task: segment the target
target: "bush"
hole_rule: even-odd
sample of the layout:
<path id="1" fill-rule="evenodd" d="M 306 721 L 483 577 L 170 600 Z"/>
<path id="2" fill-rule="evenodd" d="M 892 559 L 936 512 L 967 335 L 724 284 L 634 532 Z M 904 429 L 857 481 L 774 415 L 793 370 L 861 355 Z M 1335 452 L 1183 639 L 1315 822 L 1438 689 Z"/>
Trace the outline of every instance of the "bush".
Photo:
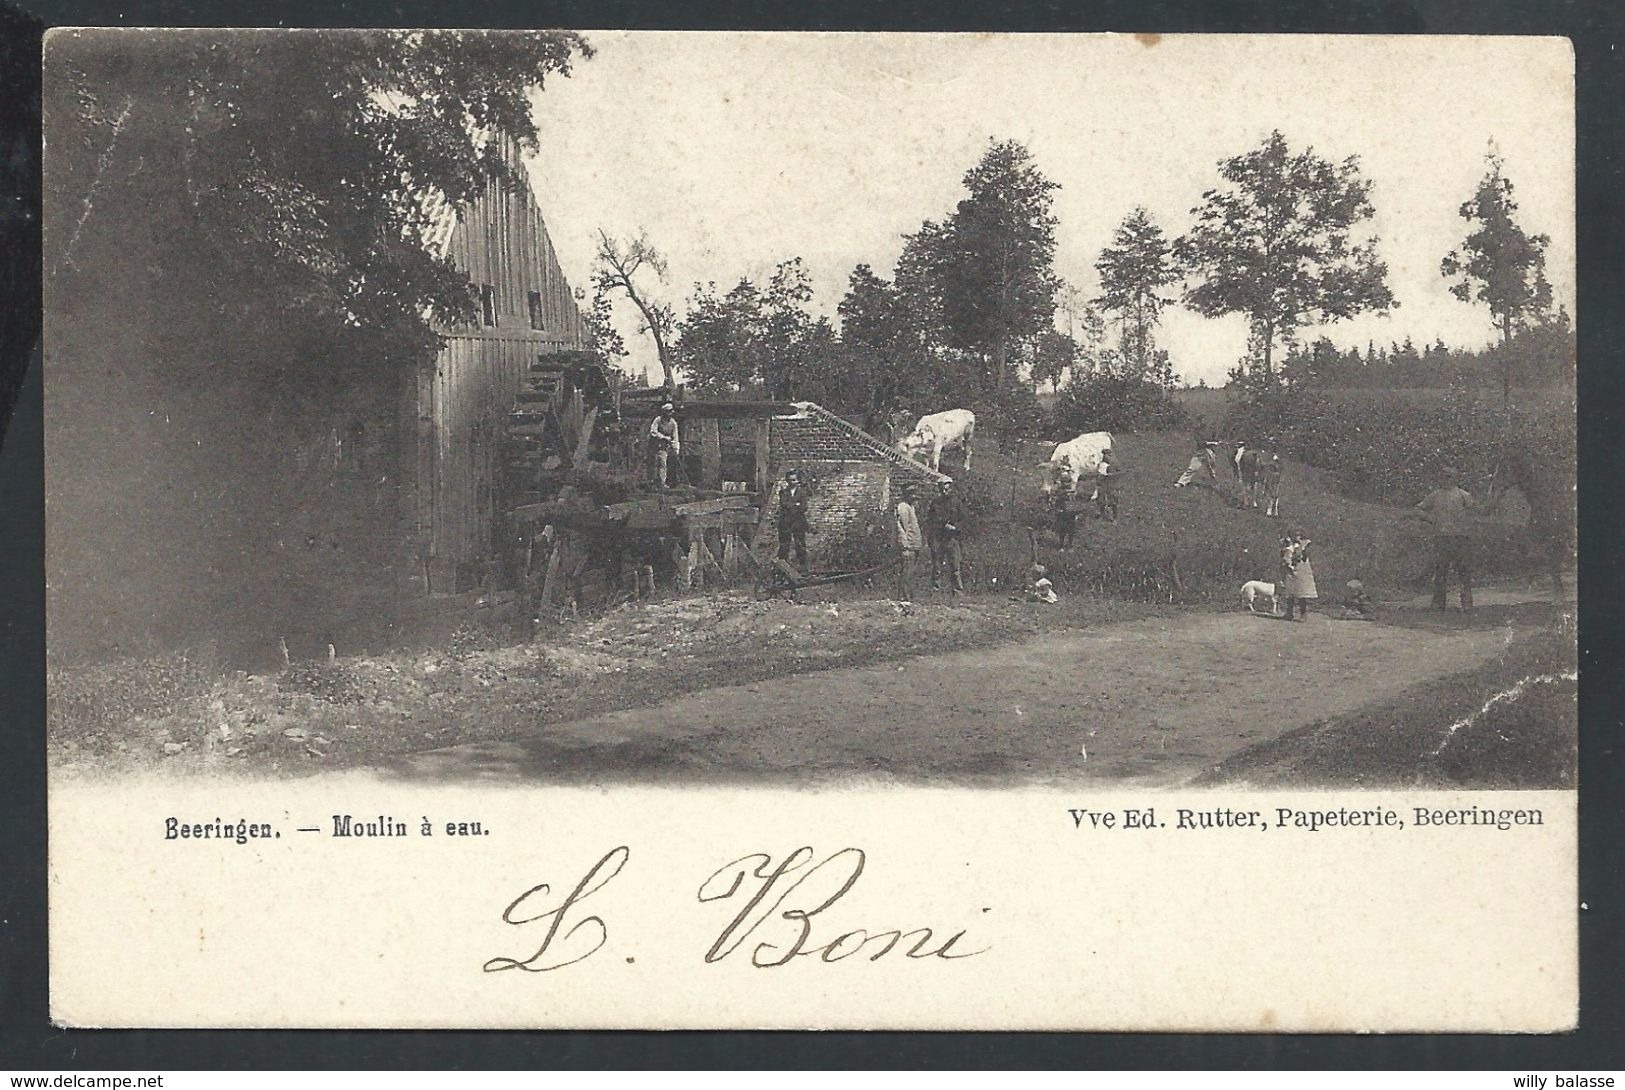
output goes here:
<path id="1" fill-rule="evenodd" d="M 1056 435 L 1069 436 L 1091 431 L 1131 432 L 1188 429 L 1192 424 L 1191 417 L 1168 389 L 1138 379 L 1107 376 L 1079 376 L 1066 386 L 1053 411 L 1052 430 Z"/>
<path id="2" fill-rule="evenodd" d="M 1233 440 L 1256 442 L 1273 434 L 1283 453 L 1330 473 L 1340 493 L 1359 499 L 1414 505 L 1434 487 L 1438 471 L 1447 466 L 1456 470 L 1470 491 L 1482 487 L 1504 453 L 1519 450 L 1540 460 L 1545 472 L 1572 477 L 1575 417 L 1562 406 L 1541 410 L 1507 410 L 1486 404 L 1470 390 L 1458 389 L 1425 397 L 1402 391 L 1340 391 L 1333 395 L 1314 389 L 1261 391 L 1230 409 L 1222 429 Z"/>

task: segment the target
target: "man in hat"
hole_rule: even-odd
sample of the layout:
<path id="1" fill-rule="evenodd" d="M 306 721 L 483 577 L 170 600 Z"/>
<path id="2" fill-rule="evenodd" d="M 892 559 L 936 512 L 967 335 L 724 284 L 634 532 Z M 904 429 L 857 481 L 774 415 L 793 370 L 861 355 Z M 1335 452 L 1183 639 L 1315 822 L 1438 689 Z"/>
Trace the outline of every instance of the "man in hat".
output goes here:
<path id="1" fill-rule="evenodd" d="M 777 521 L 778 537 L 778 558 L 785 561 L 794 551 L 798 568 L 804 572 L 808 567 L 808 555 L 806 539 L 809 524 L 808 515 L 810 491 L 804 483 L 799 469 L 791 468 L 786 474 L 780 489 Z"/>
<path id="2" fill-rule="evenodd" d="M 916 506 L 916 492 L 912 486 L 904 485 L 895 508 L 897 537 L 899 550 L 898 584 L 900 602 L 911 602 L 913 570 L 924 544 L 923 536 Z"/>
<path id="3" fill-rule="evenodd" d="M 1449 571 L 1453 568 L 1459 576 L 1461 608 L 1465 611 L 1473 610 L 1471 569 L 1472 563 L 1470 535 L 1476 503 L 1472 495 L 1458 485 L 1456 470 L 1447 466 L 1437 475 L 1438 487 L 1416 506 L 1431 525 L 1433 534 L 1433 609 L 1440 611 L 1446 610 Z"/>
<path id="4" fill-rule="evenodd" d="M 648 433 L 649 446 L 654 459 L 656 471 L 655 477 L 658 489 L 664 490 L 668 486 L 670 462 L 675 460 L 680 453 L 679 427 L 674 415 L 674 404 L 668 401 L 662 404 L 658 415 L 652 420 Z"/>
<path id="5" fill-rule="evenodd" d="M 932 503 L 930 513 L 933 587 L 941 589 L 941 568 L 946 565 L 950 575 L 952 593 L 956 596 L 964 591 L 962 572 L 962 554 L 960 540 L 963 530 L 964 512 L 960 497 L 954 492 L 952 480 L 944 480 L 940 486 L 940 493 Z"/>
<path id="6" fill-rule="evenodd" d="M 1116 522 L 1118 513 L 1118 482 L 1122 471 L 1117 463 L 1113 448 L 1106 448 L 1101 454 L 1096 473 L 1096 487 L 1094 496 L 1100 517 Z"/>

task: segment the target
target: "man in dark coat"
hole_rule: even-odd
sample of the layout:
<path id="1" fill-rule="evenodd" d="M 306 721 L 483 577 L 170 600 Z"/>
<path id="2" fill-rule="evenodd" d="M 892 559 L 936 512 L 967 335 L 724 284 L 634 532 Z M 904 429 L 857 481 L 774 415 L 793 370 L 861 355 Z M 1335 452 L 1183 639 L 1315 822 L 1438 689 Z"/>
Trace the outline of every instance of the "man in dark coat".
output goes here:
<path id="1" fill-rule="evenodd" d="M 788 471 L 780 491 L 777 521 L 778 535 L 778 558 L 785 561 L 794 550 L 797 567 L 804 572 L 808 569 L 808 556 L 806 538 L 809 525 L 808 514 L 810 491 L 803 482 L 799 470 L 793 468 Z"/>
<path id="2" fill-rule="evenodd" d="M 1433 609 L 1441 611 L 1446 609 L 1449 572 L 1453 569 L 1459 577 L 1461 607 L 1465 612 L 1473 609 L 1472 569 L 1473 563 L 1471 535 L 1477 505 L 1473 496 L 1457 484 L 1457 474 L 1453 468 L 1445 468 L 1438 474 L 1438 487 L 1418 504 L 1417 508 L 1431 525 L 1433 541 Z"/>
<path id="3" fill-rule="evenodd" d="M 950 575 L 952 592 L 956 595 L 963 592 L 961 537 L 964 525 L 964 509 L 960 497 L 953 489 L 952 481 L 943 481 L 940 487 L 941 492 L 931 505 L 930 514 L 933 587 L 941 589 L 941 569 L 946 564 Z"/>

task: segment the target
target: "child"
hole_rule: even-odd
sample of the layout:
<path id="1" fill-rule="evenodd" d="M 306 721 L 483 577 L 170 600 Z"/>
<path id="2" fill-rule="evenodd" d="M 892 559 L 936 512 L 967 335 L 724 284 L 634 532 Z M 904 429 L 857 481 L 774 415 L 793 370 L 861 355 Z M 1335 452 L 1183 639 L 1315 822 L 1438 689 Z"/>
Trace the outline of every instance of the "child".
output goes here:
<path id="1" fill-rule="evenodd" d="M 1354 620 L 1375 620 L 1376 614 L 1374 602 L 1365 590 L 1361 581 L 1356 579 L 1347 582 L 1341 609 L 1337 615 L 1337 619 Z"/>
<path id="2" fill-rule="evenodd" d="M 1070 461 L 1062 459 L 1053 490 L 1050 497 L 1059 548 L 1066 551 L 1074 541 L 1078 514 L 1073 506 L 1075 487 L 1075 480 Z"/>
<path id="3" fill-rule="evenodd" d="M 1047 576 L 1047 570 L 1044 565 L 1036 564 L 1030 570 L 1030 587 L 1027 593 L 1027 600 L 1042 602 L 1048 604 L 1056 604 L 1059 600 L 1051 581 Z"/>
<path id="4" fill-rule="evenodd" d="M 1306 536 L 1294 531 L 1281 538 L 1281 568 L 1277 586 L 1277 604 L 1279 609 L 1284 602 L 1284 615 L 1287 620 L 1306 620 L 1309 600 L 1318 597 L 1314 576 L 1309 554 L 1311 542 Z M 1294 617 L 1295 604 L 1298 616 Z"/>

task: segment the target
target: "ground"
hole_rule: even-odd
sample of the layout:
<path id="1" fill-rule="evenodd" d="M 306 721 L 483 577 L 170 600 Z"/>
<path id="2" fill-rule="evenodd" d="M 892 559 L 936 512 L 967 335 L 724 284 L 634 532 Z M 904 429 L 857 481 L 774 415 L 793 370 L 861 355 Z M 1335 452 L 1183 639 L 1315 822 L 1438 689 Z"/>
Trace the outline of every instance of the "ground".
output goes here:
<path id="1" fill-rule="evenodd" d="M 332 768 L 367 768 L 414 780 L 535 782 L 657 780 L 814 783 L 858 777 L 888 781 L 989 783 L 1098 782 L 1165 786 L 1186 783 L 1544 786 L 1572 783 L 1573 684 L 1571 608 L 1520 591 L 1488 592 L 1475 615 L 1434 614 L 1419 601 L 1390 604 L 1379 622 L 1341 621 L 1321 612 L 1291 623 L 1231 610 L 1173 610 L 1084 601 L 1058 607 L 1004 600 L 903 605 L 880 601 L 793 605 L 725 595 L 624 608 L 555 642 L 334 664 L 272 678 L 237 675 L 178 712 L 54 741 L 53 761 L 63 770 L 162 764 L 169 770 L 303 775 Z M 1472 718 L 1487 702 L 1536 676 L 1556 679 L 1503 698 L 1496 718 Z"/>

